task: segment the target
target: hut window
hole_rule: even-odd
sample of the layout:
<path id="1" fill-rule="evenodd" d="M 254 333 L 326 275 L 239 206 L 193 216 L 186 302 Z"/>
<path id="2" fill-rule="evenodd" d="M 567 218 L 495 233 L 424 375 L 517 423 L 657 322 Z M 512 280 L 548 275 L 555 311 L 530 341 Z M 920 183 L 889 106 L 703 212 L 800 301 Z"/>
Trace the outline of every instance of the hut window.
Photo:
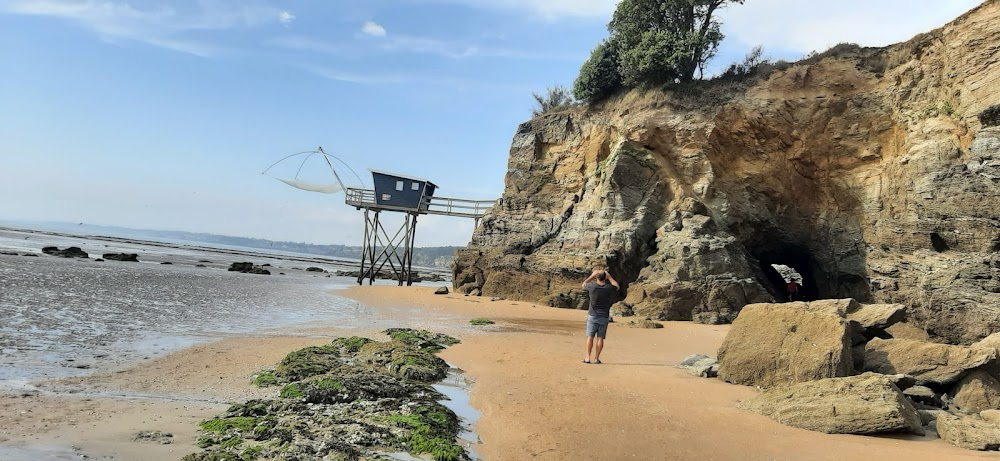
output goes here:
<path id="1" fill-rule="evenodd" d="M 411 188 L 412 186 L 412 191 L 418 191 L 420 190 L 419 183 L 417 182 L 413 182 Z"/>
<path id="2" fill-rule="evenodd" d="M 396 190 L 399 191 L 403 191 L 404 189 L 404 181 L 397 181 L 396 184 Z"/>

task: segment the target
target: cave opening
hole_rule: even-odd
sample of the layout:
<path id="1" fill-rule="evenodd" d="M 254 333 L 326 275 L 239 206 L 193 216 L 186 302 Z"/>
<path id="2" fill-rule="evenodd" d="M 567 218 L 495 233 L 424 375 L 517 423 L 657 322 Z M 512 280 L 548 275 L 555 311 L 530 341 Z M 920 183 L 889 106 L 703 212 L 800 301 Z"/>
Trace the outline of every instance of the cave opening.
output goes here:
<path id="1" fill-rule="evenodd" d="M 759 268 L 764 277 L 761 284 L 779 301 L 787 301 L 787 282 L 784 276 L 773 265 L 782 265 L 790 267 L 801 276 L 800 286 L 795 301 L 811 301 L 822 299 L 823 291 L 819 285 L 816 275 L 817 263 L 811 254 L 804 248 L 798 245 L 778 244 L 761 249 L 752 255 L 757 259 Z"/>
<path id="2" fill-rule="evenodd" d="M 944 252 L 950 250 L 949 246 L 945 240 L 937 233 L 930 233 L 930 239 L 933 249 L 937 252 Z"/>

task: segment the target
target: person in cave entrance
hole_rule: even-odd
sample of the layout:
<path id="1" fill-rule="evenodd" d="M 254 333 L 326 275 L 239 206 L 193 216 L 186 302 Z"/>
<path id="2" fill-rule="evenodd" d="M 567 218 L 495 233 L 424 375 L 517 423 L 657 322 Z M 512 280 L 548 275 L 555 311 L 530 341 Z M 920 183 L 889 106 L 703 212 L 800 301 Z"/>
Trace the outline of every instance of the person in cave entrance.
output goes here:
<path id="1" fill-rule="evenodd" d="M 797 296 L 799 291 L 800 283 L 797 279 L 791 278 L 788 282 L 787 287 L 787 291 L 788 301 L 790 302 L 794 301 Z"/>

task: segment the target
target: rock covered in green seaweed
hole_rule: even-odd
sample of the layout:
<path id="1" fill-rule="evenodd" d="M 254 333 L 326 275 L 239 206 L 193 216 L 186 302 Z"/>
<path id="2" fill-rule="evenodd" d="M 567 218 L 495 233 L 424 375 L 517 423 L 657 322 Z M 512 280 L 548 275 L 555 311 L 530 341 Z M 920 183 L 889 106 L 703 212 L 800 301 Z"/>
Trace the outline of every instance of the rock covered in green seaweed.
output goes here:
<path id="1" fill-rule="evenodd" d="M 325 346 L 308 347 L 290 353 L 277 365 L 274 375 L 285 382 L 297 381 L 312 376 L 329 372 L 341 364 L 339 350 L 333 345 L 323 345 Z"/>
<path id="2" fill-rule="evenodd" d="M 259 373 L 252 379 L 255 386 L 282 385 L 278 398 L 250 401 L 230 407 L 225 414 L 201 423 L 202 434 L 197 444 L 206 451 L 185 456 L 184 461 L 246 460 L 302 460 L 311 459 L 362 460 L 389 459 L 384 453 L 404 451 L 438 460 L 468 460 L 468 455 L 456 441 L 460 426 L 458 416 L 437 401 L 446 398 L 428 385 L 446 376 L 449 365 L 434 354 L 458 339 L 421 330 L 392 329 L 385 331 L 393 340 L 381 342 L 359 337 L 339 338 L 328 345 L 301 349 L 288 354 L 274 370 Z"/>
<path id="3" fill-rule="evenodd" d="M 458 339 L 448 335 L 437 333 L 433 333 L 426 330 L 417 330 L 406 328 L 391 328 L 383 331 L 393 339 L 421 349 L 430 349 L 435 351 L 439 351 L 445 347 L 461 343 Z"/>

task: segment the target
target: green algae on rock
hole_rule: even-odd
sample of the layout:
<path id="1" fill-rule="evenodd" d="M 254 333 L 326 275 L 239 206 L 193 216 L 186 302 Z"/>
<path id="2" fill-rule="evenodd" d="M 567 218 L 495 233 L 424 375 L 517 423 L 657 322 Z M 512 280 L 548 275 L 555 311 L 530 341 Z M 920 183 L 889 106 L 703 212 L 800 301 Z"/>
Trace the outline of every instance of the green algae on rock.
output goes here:
<path id="1" fill-rule="evenodd" d="M 470 320 L 470 324 L 475 326 L 492 325 L 496 323 L 492 320 L 484 318 L 475 318 Z"/>
<path id="2" fill-rule="evenodd" d="M 288 354 L 278 365 L 274 373 L 276 377 L 283 379 L 287 382 L 300 380 L 307 377 L 328 372 L 340 364 L 339 355 L 339 350 L 332 345 L 325 345 L 316 347 L 307 347 Z"/>
<path id="3" fill-rule="evenodd" d="M 430 332 L 426 330 L 416 330 L 405 328 L 391 328 L 383 331 L 393 339 L 421 349 L 432 349 L 436 351 L 460 342 L 458 339 L 444 334 Z"/>
<path id="4" fill-rule="evenodd" d="M 198 446 L 205 451 L 186 455 L 184 461 L 237 461 L 279 459 L 285 460 L 314 459 L 359 460 L 389 459 L 388 453 L 403 451 L 441 461 L 468 460 L 468 454 L 456 441 L 460 428 L 458 415 L 438 402 L 446 397 L 429 385 L 445 377 L 449 366 L 434 353 L 459 341 L 449 336 L 407 329 L 386 330 L 392 341 L 379 342 L 359 337 L 339 338 L 328 345 L 301 349 L 288 354 L 271 373 L 266 371 L 258 374 L 252 382 L 257 385 L 283 385 L 278 396 L 272 399 L 254 400 L 231 406 L 223 415 L 202 422 Z"/>

